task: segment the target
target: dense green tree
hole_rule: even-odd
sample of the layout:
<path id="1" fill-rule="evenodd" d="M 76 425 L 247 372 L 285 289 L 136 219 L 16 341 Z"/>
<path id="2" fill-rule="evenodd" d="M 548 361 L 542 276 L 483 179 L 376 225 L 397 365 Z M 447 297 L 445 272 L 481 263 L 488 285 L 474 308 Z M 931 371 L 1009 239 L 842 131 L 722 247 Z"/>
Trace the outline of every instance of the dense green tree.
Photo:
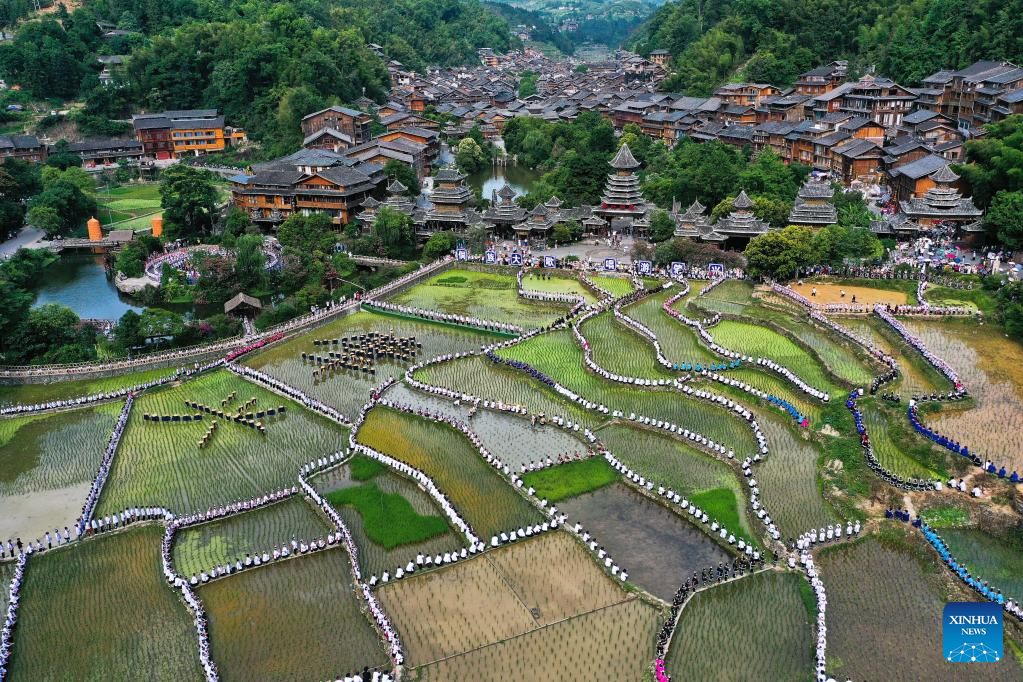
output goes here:
<path id="1" fill-rule="evenodd" d="M 160 192 L 166 231 L 169 238 L 192 239 L 210 232 L 217 218 L 218 194 L 213 175 L 207 171 L 199 169 L 183 164 L 178 164 L 163 171 L 160 177 Z"/>
<path id="2" fill-rule="evenodd" d="M 44 231 L 48 236 L 61 234 L 62 230 L 62 221 L 61 216 L 55 208 L 45 205 L 37 205 L 29 209 L 25 217 L 27 224 L 31 226 Z"/>
<path id="3" fill-rule="evenodd" d="M 652 214 L 650 221 L 650 240 L 655 243 L 663 242 L 672 238 L 676 227 L 675 222 L 667 212 L 658 208 Z"/>
<path id="4" fill-rule="evenodd" d="M 263 238 L 258 235 L 243 235 L 237 239 L 235 258 L 235 275 L 239 290 L 248 293 L 262 291 L 266 285 L 266 259 L 263 250 Z"/>
<path id="5" fill-rule="evenodd" d="M 424 261 L 432 261 L 449 254 L 454 250 L 458 238 L 451 232 L 445 231 L 443 232 L 438 232 L 430 236 L 423 248 L 422 257 Z"/>
<path id="6" fill-rule="evenodd" d="M 518 96 L 521 100 L 529 97 L 537 92 L 537 86 L 538 74 L 531 71 L 525 71 L 520 75 L 520 79 L 518 87 Z"/>
<path id="7" fill-rule="evenodd" d="M 771 231 L 753 238 L 744 251 L 748 274 L 755 277 L 767 277 L 784 280 L 793 278 L 800 268 L 804 268 L 813 263 L 813 231 L 808 228 L 796 226 L 790 226 L 780 230 Z"/>
<path id="8" fill-rule="evenodd" d="M 421 188 L 418 176 L 414 168 L 408 164 L 391 158 L 384 166 L 384 175 L 397 180 L 406 187 L 408 188 L 410 197 L 418 197 L 421 192 Z"/>
<path id="9" fill-rule="evenodd" d="M 59 304 L 49 303 L 30 310 L 24 322 L 17 327 L 10 337 L 5 356 L 9 363 L 18 364 L 27 362 L 52 363 L 78 362 L 91 360 L 96 357 L 95 341 L 96 333 L 93 327 L 81 324 L 80 318 L 71 309 Z"/>
<path id="10" fill-rule="evenodd" d="M 1012 192 L 1023 190 L 1023 115 L 1015 115 L 988 126 L 986 136 L 968 142 L 966 147 L 968 163 L 956 167 L 978 207 L 987 207 L 998 192 L 1004 190 Z"/>
<path id="11" fill-rule="evenodd" d="M 384 206 L 379 212 L 373 226 L 372 235 L 379 255 L 399 259 L 410 259 L 415 254 L 416 239 L 411 217 Z"/>
<path id="12" fill-rule="evenodd" d="M 455 158 L 457 166 L 463 173 L 472 174 L 482 169 L 488 161 L 487 155 L 476 141 L 470 137 L 466 137 L 459 141 L 455 151 Z"/>
<path id="13" fill-rule="evenodd" d="M 1023 246 L 1023 191 L 1007 191 L 1003 190 L 996 193 L 983 219 L 984 226 L 990 234 L 996 235 L 999 241 L 1011 249 L 1017 249 Z"/>

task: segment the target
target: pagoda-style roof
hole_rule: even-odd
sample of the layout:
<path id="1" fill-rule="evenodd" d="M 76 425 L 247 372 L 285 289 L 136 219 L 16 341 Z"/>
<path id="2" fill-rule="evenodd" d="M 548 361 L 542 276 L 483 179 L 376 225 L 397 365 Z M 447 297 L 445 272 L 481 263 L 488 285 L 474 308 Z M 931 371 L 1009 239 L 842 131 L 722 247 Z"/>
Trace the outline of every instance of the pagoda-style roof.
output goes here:
<path id="1" fill-rule="evenodd" d="M 453 168 L 445 167 L 438 171 L 435 177 L 435 182 L 458 183 L 464 180 L 466 176 L 462 174 Z"/>
<path id="2" fill-rule="evenodd" d="M 559 208 L 563 202 L 554 194 L 545 204 L 546 207 L 551 208 Z"/>
<path id="3" fill-rule="evenodd" d="M 708 226 L 707 218 L 705 215 L 705 207 L 697 201 L 694 201 L 686 211 L 685 213 L 675 216 L 676 222 L 676 228 L 673 235 L 680 237 L 698 237 L 702 236 L 702 228 Z"/>
<path id="4" fill-rule="evenodd" d="M 829 200 L 834 196 L 834 191 L 830 183 L 808 179 L 799 192 L 789 216 L 789 223 L 797 225 L 818 226 L 837 224 L 837 211 Z"/>
<path id="5" fill-rule="evenodd" d="M 798 196 L 804 199 L 831 199 L 834 195 L 834 190 L 831 184 L 826 181 L 820 181 L 808 179 L 804 184 L 799 191 Z"/>
<path id="6" fill-rule="evenodd" d="M 547 215 L 547 211 L 543 204 L 537 204 L 534 208 L 530 213 L 532 215 L 543 216 Z"/>
<path id="7" fill-rule="evenodd" d="M 497 191 L 497 195 L 501 198 L 509 201 L 515 197 L 515 191 L 506 183 Z"/>
<path id="8" fill-rule="evenodd" d="M 627 143 L 623 143 L 615 157 L 610 161 L 610 165 L 614 168 L 620 170 L 630 170 L 638 168 L 640 164 L 635 158 L 630 149 Z"/>
<path id="9" fill-rule="evenodd" d="M 392 181 L 387 185 L 386 191 L 391 194 L 403 194 L 407 192 L 408 188 L 402 183 L 396 179 L 392 179 Z"/>
<path id="10" fill-rule="evenodd" d="M 929 176 L 935 183 L 942 184 L 950 184 L 959 180 L 960 176 L 953 172 L 948 164 L 947 163 Z"/>
<path id="11" fill-rule="evenodd" d="M 733 208 L 741 211 L 745 211 L 753 208 L 754 204 L 753 203 L 744 190 L 743 189 L 733 202 L 732 204 Z"/>

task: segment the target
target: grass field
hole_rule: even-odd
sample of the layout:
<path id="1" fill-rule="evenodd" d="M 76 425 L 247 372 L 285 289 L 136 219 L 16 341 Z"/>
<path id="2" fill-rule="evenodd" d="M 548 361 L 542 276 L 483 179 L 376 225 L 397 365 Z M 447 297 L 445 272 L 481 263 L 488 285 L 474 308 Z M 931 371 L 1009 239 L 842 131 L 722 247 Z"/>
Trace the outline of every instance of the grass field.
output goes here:
<path id="1" fill-rule="evenodd" d="M 302 361 L 301 353 L 324 355 L 325 348 L 313 345 L 313 340 L 340 338 L 374 332 L 386 335 L 391 332 L 400 337 L 413 337 L 424 346 L 419 351 L 419 359 L 428 359 L 441 354 L 476 349 L 484 343 L 491 343 L 496 337 L 441 325 L 409 320 L 366 312 L 358 312 L 245 360 L 245 364 L 260 370 L 291 385 L 353 417 L 367 400 L 371 390 L 389 376 L 400 377 L 409 363 L 399 363 L 383 359 L 377 363 L 375 375 L 341 371 L 317 379 L 312 375 L 315 365 Z"/>
<path id="2" fill-rule="evenodd" d="M 233 515 L 223 519 L 187 528 L 176 533 L 174 540 L 173 562 L 177 572 L 188 577 L 224 563 L 231 563 L 245 558 L 246 554 L 269 551 L 292 540 L 307 541 L 333 532 L 333 528 L 311 503 L 296 495 L 264 508 Z"/>
<path id="3" fill-rule="evenodd" d="M 936 625 L 945 602 L 965 599 L 965 594 L 956 590 L 947 573 L 939 576 L 935 560 L 918 539 L 907 539 L 904 529 L 886 528 L 886 540 L 871 538 L 825 550 L 817 562 L 828 593 L 828 671 L 838 679 L 877 680 L 974 680 L 979 673 L 986 680 L 1018 680 L 1023 670 L 1010 656 L 998 663 L 987 663 L 977 673 L 973 667 L 949 663 L 936 653 L 941 651 L 942 630 Z M 930 618 L 931 628 L 921 624 L 923 618 Z"/>
<path id="4" fill-rule="evenodd" d="M 432 478 L 481 538 L 487 538 L 496 533 L 539 522 L 541 514 L 491 467 L 479 454 L 465 436 L 448 426 L 385 408 L 373 408 L 357 434 L 359 442 L 404 461 Z"/>
<path id="5" fill-rule="evenodd" d="M 120 402 L 58 413 L 0 419 L 0 510 L 0 540 L 12 537 L 37 538 L 47 531 L 70 525 L 79 515 L 121 408 Z"/>
<path id="6" fill-rule="evenodd" d="M 155 524 L 103 536 L 30 559 L 22 589 L 13 654 L 7 679 L 12 681 L 61 682 L 72 680 L 164 680 L 171 682 L 203 678 L 198 656 L 197 638 L 189 612 L 173 589 L 163 580 L 160 557 L 163 528 Z"/>
<path id="7" fill-rule="evenodd" d="M 680 514 L 650 499 L 622 483 L 610 486 L 559 503 L 559 510 L 566 514 L 570 523 L 580 522 L 608 552 L 611 557 L 629 573 L 629 580 L 663 600 L 670 601 L 684 578 L 697 571 L 730 559 L 730 554 L 705 534 L 701 528 L 684 519 Z"/>
<path id="8" fill-rule="evenodd" d="M 365 527 L 363 514 L 355 506 L 344 505 L 336 507 L 359 549 L 360 568 L 365 575 L 381 575 L 385 571 L 393 573 L 396 568 L 414 560 L 419 552 L 433 556 L 461 548 L 465 543 L 465 538 L 445 525 L 443 532 L 435 535 L 426 540 L 404 544 L 388 549 L 371 539 Z M 387 469 L 371 476 L 372 484 L 384 494 L 398 496 L 410 505 L 415 514 L 421 517 L 442 517 L 442 512 L 430 496 L 410 480 Z M 360 481 L 353 472 L 351 464 L 347 463 L 315 477 L 310 481 L 320 494 L 329 496 L 333 494 L 361 487 L 366 479 Z M 372 517 L 386 522 L 386 518 L 378 513 Z"/>
<path id="9" fill-rule="evenodd" d="M 621 477 L 602 457 L 593 457 L 588 459 L 558 465 L 541 470 L 524 474 L 522 477 L 525 487 L 535 487 L 537 497 L 546 499 L 552 503 L 609 485 Z"/>
<path id="10" fill-rule="evenodd" d="M 180 514 L 206 509 L 219 503 L 250 498 L 269 490 L 294 485 L 299 467 L 312 459 L 335 452 L 346 443 L 346 429 L 306 411 L 297 404 L 247 381 L 225 370 L 206 375 L 175 388 L 148 393 L 137 399 L 99 503 L 98 514 L 116 512 L 133 505 L 162 505 Z M 233 391 L 239 396 L 232 405 L 238 406 L 252 397 L 257 397 L 256 409 L 287 405 L 287 414 L 266 419 L 266 436 L 248 427 L 222 420 L 205 449 L 196 445 L 214 418 L 209 415 L 199 423 L 155 423 L 143 420 L 143 414 L 181 414 L 195 412 L 183 402 L 188 399 L 216 407 Z"/>
<path id="11" fill-rule="evenodd" d="M 529 632 L 571 616 L 621 602 L 627 594 L 596 566 L 585 550 L 571 537 L 561 532 L 550 533 L 498 549 L 448 567 L 388 584 L 377 591 L 382 604 L 395 623 L 406 647 L 409 665 L 417 666 L 478 649 Z"/>
<path id="12" fill-rule="evenodd" d="M 711 588 L 694 595 L 681 614 L 666 661 L 666 668 L 675 680 L 718 680 L 722 681 L 769 680 L 800 682 L 807 680 L 813 668 L 813 645 L 810 617 L 801 598 L 801 591 L 810 587 L 799 574 L 771 571 L 749 576 L 738 581 Z"/>
<path id="13" fill-rule="evenodd" d="M 562 682 L 566 680 L 641 680 L 653 657 L 653 644 L 657 627 L 657 610 L 640 600 L 633 599 L 581 615 L 411 671 L 408 679 L 418 682 L 457 680 L 472 680 L 480 682 L 503 682 L 510 679 L 525 682 Z"/>
<path id="14" fill-rule="evenodd" d="M 570 308 L 569 304 L 555 305 L 523 300 L 518 297 L 515 274 L 499 274 L 457 269 L 452 269 L 443 272 L 393 297 L 390 302 L 438 311 L 450 314 L 467 315 L 489 320 L 513 323 L 528 328 L 534 328 L 548 325 L 561 316 Z"/>
<path id="15" fill-rule="evenodd" d="M 255 680 L 335 679 L 369 666 L 389 667 L 385 650 L 370 622 L 360 609 L 360 601 L 354 591 L 347 556 L 343 549 L 335 548 L 277 563 L 218 580 L 198 589 L 198 596 L 205 604 L 209 620 L 212 655 L 220 668 L 222 681 Z"/>
<path id="16" fill-rule="evenodd" d="M 34 404 L 67 399 L 115 390 L 168 376 L 174 373 L 174 368 L 162 368 L 115 376 L 40 384 L 0 385 L 0 404 Z"/>

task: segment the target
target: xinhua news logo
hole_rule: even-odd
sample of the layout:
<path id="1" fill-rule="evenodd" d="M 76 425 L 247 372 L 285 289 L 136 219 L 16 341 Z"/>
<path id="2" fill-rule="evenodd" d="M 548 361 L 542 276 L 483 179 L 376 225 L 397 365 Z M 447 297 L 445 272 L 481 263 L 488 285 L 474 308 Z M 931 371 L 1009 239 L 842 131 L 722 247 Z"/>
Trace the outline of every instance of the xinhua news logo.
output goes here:
<path id="1" fill-rule="evenodd" d="M 987 602 L 955 602 L 946 604 L 943 611 L 943 654 L 948 662 L 998 662 L 1004 652 L 1002 610 L 998 604 Z"/>

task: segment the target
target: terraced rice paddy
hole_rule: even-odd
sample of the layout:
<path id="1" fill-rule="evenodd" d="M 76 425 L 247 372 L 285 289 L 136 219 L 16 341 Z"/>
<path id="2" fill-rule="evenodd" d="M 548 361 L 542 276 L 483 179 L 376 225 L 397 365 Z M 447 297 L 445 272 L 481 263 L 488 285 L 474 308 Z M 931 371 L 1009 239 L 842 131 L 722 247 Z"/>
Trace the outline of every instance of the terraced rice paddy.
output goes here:
<path id="1" fill-rule="evenodd" d="M 928 426 L 968 446 L 970 451 L 1023 473 L 1023 348 L 988 326 L 964 320 L 919 321 L 911 319 L 904 322 L 910 332 L 921 338 L 930 351 L 945 359 L 957 372 L 974 400 L 974 407 L 965 410 L 946 405 L 938 413 L 928 413 L 922 418 Z"/>
<path id="2" fill-rule="evenodd" d="M 260 680 L 333 679 L 368 668 L 388 666 L 386 653 L 370 622 L 361 610 L 361 602 L 355 594 L 345 549 L 333 548 L 311 555 L 301 556 L 217 580 L 197 590 L 208 612 L 212 653 L 219 666 L 222 680 Z"/>
<path id="3" fill-rule="evenodd" d="M 622 483 L 558 503 L 559 509 L 567 515 L 570 523 L 581 523 L 621 566 L 629 572 L 629 580 L 662 599 L 670 601 L 685 577 L 730 559 L 730 554 L 700 530 L 673 511 L 653 501 Z"/>
<path id="4" fill-rule="evenodd" d="M 348 430 L 326 419 L 315 416 L 295 403 L 224 370 L 204 376 L 175 388 L 145 394 L 136 401 L 99 504 L 98 514 L 114 513 L 135 505 L 162 505 L 180 514 L 203 510 L 221 503 L 251 498 L 270 490 L 294 486 L 299 467 L 310 460 L 333 453 L 345 445 Z M 200 449 L 197 444 L 214 418 L 208 414 L 203 421 L 188 423 L 156 423 L 142 419 L 145 413 L 167 415 L 196 412 L 184 404 L 189 400 L 219 408 L 221 402 L 233 391 L 238 392 L 235 407 L 255 396 L 257 409 L 287 405 L 286 414 L 266 418 L 266 436 L 246 426 L 222 420 L 207 446 Z"/>
<path id="5" fill-rule="evenodd" d="M 385 408 L 373 408 L 356 435 L 359 442 L 401 460 L 425 473 L 434 480 L 480 537 L 488 538 L 494 534 L 539 522 L 541 515 L 527 500 L 514 490 L 479 454 L 464 436 L 449 426 Z"/>
<path id="6" fill-rule="evenodd" d="M 711 332 L 716 342 L 727 348 L 739 351 L 752 356 L 768 358 L 789 368 L 810 385 L 829 392 L 837 392 L 835 385 L 818 360 L 814 356 L 787 337 L 769 328 L 751 323 L 725 319 L 715 326 Z"/>
<path id="7" fill-rule="evenodd" d="M 442 568 L 391 583 L 378 589 L 377 595 L 385 609 L 400 624 L 399 632 L 406 644 L 410 666 L 416 667 L 490 646 L 581 614 L 623 602 L 627 597 L 617 582 L 602 571 L 578 542 L 558 530 Z"/>
<path id="8" fill-rule="evenodd" d="M 376 364 L 376 375 L 370 375 L 353 371 L 340 371 L 317 378 L 313 376 L 314 363 L 302 361 L 301 353 L 322 355 L 326 352 L 323 347 L 314 345 L 313 340 L 344 338 L 373 332 L 386 335 L 392 332 L 399 337 L 414 337 L 422 346 L 418 354 L 418 359 L 429 359 L 438 355 L 478 349 L 480 345 L 493 342 L 497 337 L 434 323 L 422 322 L 363 311 L 343 318 L 288 342 L 271 348 L 245 361 L 246 365 L 264 372 L 297 388 L 333 407 L 352 418 L 366 401 L 371 390 L 389 376 L 401 377 L 410 363 L 401 363 L 382 358 Z"/>
<path id="9" fill-rule="evenodd" d="M 946 601 L 966 600 L 965 594 L 958 590 L 930 564 L 925 572 L 913 553 L 923 549 L 918 541 L 904 539 L 903 530 L 894 531 L 895 542 L 885 542 L 872 538 L 826 550 L 817 562 L 828 590 L 828 664 L 830 673 L 840 679 L 889 680 L 971 680 L 982 674 L 985 680 L 1018 680 L 1022 667 L 1010 656 L 997 663 L 988 663 L 975 673 L 973 667 L 947 662 L 938 654 L 942 647 L 942 631 L 936 624 Z M 923 557 L 932 558 L 924 549 Z"/>
<path id="10" fill-rule="evenodd" d="M 805 592 L 812 599 L 809 584 L 797 573 L 767 571 L 698 592 L 683 610 L 666 659 L 668 672 L 678 680 L 719 680 L 723 681 L 770 680 L 802 682 L 813 668 L 811 620 L 817 615 L 809 613 L 802 599 Z"/>
<path id="11" fill-rule="evenodd" d="M 112 391 L 158 379 L 174 374 L 174 368 L 159 368 L 144 371 L 114 376 L 47 383 L 8 385 L 0 385 L 0 405 L 17 404 L 28 405 L 68 399 Z"/>
<path id="12" fill-rule="evenodd" d="M 551 275 L 547 278 L 542 278 L 543 270 L 535 270 L 527 273 L 523 278 L 523 289 L 545 293 L 552 293 L 583 296 L 587 303 L 596 303 L 596 298 L 589 289 L 576 278 L 565 276 L 559 274 Z"/>
<path id="13" fill-rule="evenodd" d="M 930 366 L 918 352 L 901 341 L 888 325 L 874 315 L 868 316 L 846 316 L 837 318 L 838 322 L 877 346 L 886 353 L 896 359 L 902 376 L 896 388 L 901 395 L 908 396 L 924 393 L 944 392 L 952 388 L 951 383 Z M 884 390 L 891 391 L 891 384 Z"/>
<path id="14" fill-rule="evenodd" d="M 293 540 L 306 541 L 321 537 L 334 530 L 318 509 L 298 494 L 269 506 L 180 530 L 175 534 L 173 557 L 174 568 L 179 574 L 187 576 L 207 571 L 219 565 L 243 560 L 247 555 L 271 551 Z"/>
<path id="15" fill-rule="evenodd" d="M 670 317 L 662 309 L 664 301 L 678 292 L 678 288 L 674 287 L 644 298 L 640 301 L 625 308 L 624 312 L 634 319 L 650 328 L 657 336 L 666 357 L 672 362 L 696 364 L 707 364 L 721 359 L 706 347 L 695 331 Z M 675 304 L 676 309 L 684 305 L 684 300 Z"/>
<path id="16" fill-rule="evenodd" d="M 931 450 L 928 446 L 929 441 L 907 430 L 905 424 L 899 422 L 900 416 L 893 411 L 885 409 L 873 402 L 865 402 L 860 406 L 864 416 L 864 423 L 871 437 L 875 456 L 884 467 L 903 477 L 934 478 L 943 477 L 945 472 L 912 455 L 922 452 L 933 452 L 935 461 L 944 458 L 936 451 Z"/>
<path id="17" fill-rule="evenodd" d="M 635 288 L 631 280 L 623 277 L 617 277 L 598 275 L 591 275 L 590 279 L 596 283 L 602 288 L 610 292 L 617 298 L 631 293 Z"/>
<path id="18" fill-rule="evenodd" d="M 680 373 L 667 370 L 658 363 L 656 353 L 651 343 L 616 320 L 609 311 L 589 320 L 581 326 L 580 331 L 589 343 L 593 354 L 593 359 L 597 364 L 610 372 L 627 376 L 654 379 L 672 379 Z"/>
<path id="19" fill-rule="evenodd" d="M 1019 530 L 1008 538 L 995 536 L 978 528 L 948 528 L 938 531 L 958 561 L 967 566 L 973 575 L 987 581 L 1009 597 L 1017 600 L 1023 598 L 1023 553 L 1020 549 Z"/>
<path id="20" fill-rule="evenodd" d="M 466 315 L 489 320 L 512 323 L 528 328 L 547 326 L 563 315 L 572 306 L 568 305 L 554 305 L 520 299 L 517 294 L 516 278 L 514 274 L 490 273 L 451 268 L 391 298 L 390 302 L 438 311 L 449 314 Z"/>
<path id="21" fill-rule="evenodd" d="M 118 402 L 70 411 L 0 419 L 0 540 L 12 537 L 36 538 L 53 529 L 71 525 L 79 515 L 121 407 Z"/>
<path id="22" fill-rule="evenodd" d="M 202 678 L 191 616 L 177 594 L 163 579 L 160 561 L 160 546 L 164 532 L 162 526 L 154 524 L 97 537 L 72 547 L 30 558 L 22 591 L 13 654 L 7 678 L 13 682 L 62 682 L 68 680 L 125 680 L 142 678 L 172 682 Z"/>
<path id="23" fill-rule="evenodd" d="M 434 556 L 459 549 L 465 545 L 466 539 L 449 527 L 428 539 L 398 545 L 389 549 L 367 536 L 363 514 L 353 505 L 340 504 L 335 507 L 347 526 L 359 550 L 360 568 L 366 576 L 374 575 L 381 576 L 385 571 L 392 573 L 399 567 L 413 561 L 419 553 Z M 430 496 L 410 480 L 386 468 L 372 477 L 373 484 L 385 494 L 398 495 L 408 503 L 416 514 L 444 519 L 442 513 Z M 317 492 L 324 495 L 361 486 L 365 482 L 353 479 L 350 465 L 346 463 L 313 478 L 312 483 Z M 384 523 L 389 523 L 388 517 L 383 516 Z"/>
<path id="24" fill-rule="evenodd" d="M 657 629 L 657 610 L 637 598 L 581 615 L 414 670 L 409 679 L 416 681 L 434 681 L 471 679 L 483 682 L 499 682 L 512 679 L 527 682 L 560 682 L 567 679 L 594 680 L 637 680 L 653 654 L 651 645 Z"/>

